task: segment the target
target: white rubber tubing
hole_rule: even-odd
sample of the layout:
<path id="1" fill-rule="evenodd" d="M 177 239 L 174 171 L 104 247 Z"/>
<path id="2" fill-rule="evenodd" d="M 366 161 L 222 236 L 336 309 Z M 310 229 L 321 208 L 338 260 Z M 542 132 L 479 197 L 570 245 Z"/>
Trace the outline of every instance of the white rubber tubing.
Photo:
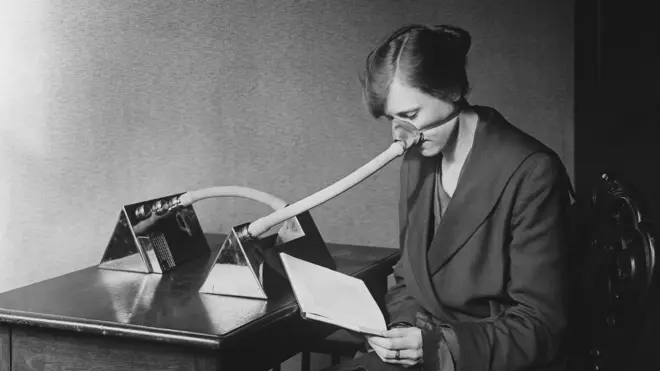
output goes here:
<path id="1" fill-rule="evenodd" d="M 238 197 L 253 200 L 261 203 L 267 205 L 274 210 L 279 210 L 284 208 L 287 204 L 285 201 L 273 195 L 247 187 L 239 186 L 218 186 L 187 192 L 180 196 L 180 200 L 183 206 L 187 206 L 204 199 L 223 197 Z"/>
<path id="2" fill-rule="evenodd" d="M 253 238 L 257 238 L 271 228 L 301 213 L 311 209 L 334 198 L 358 184 L 403 154 L 410 145 L 400 141 L 394 141 L 389 148 L 373 159 L 369 162 L 342 179 L 331 185 L 291 205 L 278 209 L 269 215 L 256 220 L 248 226 L 248 235 Z"/>

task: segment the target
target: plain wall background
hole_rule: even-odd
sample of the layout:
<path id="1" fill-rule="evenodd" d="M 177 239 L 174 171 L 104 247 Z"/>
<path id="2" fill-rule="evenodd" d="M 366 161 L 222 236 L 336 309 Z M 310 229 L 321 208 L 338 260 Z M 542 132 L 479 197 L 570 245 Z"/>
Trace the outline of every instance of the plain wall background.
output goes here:
<path id="1" fill-rule="evenodd" d="M 384 150 L 391 142 L 389 125 L 371 119 L 362 106 L 358 76 L 366 56 L 376 42 L 404 23 L 455 24 L 468 29 L 474 37 L 468 67 L 473 89 L 471 103 L 494 106 L 518 126 L 541 139 L 560 154 L 572 173 L 573 163 L 573 1 L 478 0 L 424 1 L 365 0 L 293 1 L 164 0 L 160 1 L 117 0 L 113 1 L 4 0 L 0 7 L 0 292 L 92 265 L 100 260 L 121 205 L 178 192 L 217 185 L 247 185 L 294 202 L 342 178 Z M 324 237 L 331 242 L 397 247 L 398 160 L 351 191 L 311 211 Z M 225 232 L 231 227 L 257 218 L 270 211 L 264 206 L 247 200 L 217 199 L 195 205 L 206 232 Z"/>

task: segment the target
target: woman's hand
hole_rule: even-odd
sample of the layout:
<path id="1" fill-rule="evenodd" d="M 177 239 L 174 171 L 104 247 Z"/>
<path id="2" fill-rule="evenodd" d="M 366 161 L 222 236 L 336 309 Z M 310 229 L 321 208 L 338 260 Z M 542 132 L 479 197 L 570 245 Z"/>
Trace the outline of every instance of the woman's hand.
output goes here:
<path id="1" fill-rule="evenodd" d="M 403 365 L 404 366 L 412 366 L 417 364 L 421 361 L 423 356 L 422 345 L 422 334 L 420 329 L 415 327 L 401 327 L 391 329 L 384 333 L 383 337 L 373 336 L 367 337 L 368 342 L 381 359 L 384 362 Z"/>

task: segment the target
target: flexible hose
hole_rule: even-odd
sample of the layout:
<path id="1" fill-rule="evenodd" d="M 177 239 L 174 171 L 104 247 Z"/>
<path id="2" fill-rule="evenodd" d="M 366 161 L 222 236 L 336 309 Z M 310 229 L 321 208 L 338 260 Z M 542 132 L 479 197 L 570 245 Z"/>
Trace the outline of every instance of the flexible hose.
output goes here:
<path id="1" fill-rule="evenodd" d="M 149 209 L 143 206 L 135 210 L 136 216 L 139 221 L 133 228 L 136 235 L 143 235 L 161 219 L 166 217 L 174 210 L 191 205 L 196 202 L 204 199 L 222 197 L 239 197 L 257 201 L 270 207 L 274 210 L 278 210 L 284 208 L 288 203 L 270 194 L 247 187 L 239 186 L 217 186 L 193 191 L 189 191 L 174 199 L 155 202 Z"/>
<path id="2" fill-rule="evenodd" d="M 226 186 L 214 187 L 188 192 L 180 196 L 178 201 L 180 206 L 187 206 L 204 199 L 219 197 L 241 197 L 257 201 L 270 206 L 275 211 L 269 215 L 258 219 L 239 232 L 242 238 L 257 238 L 273 227 L 301 213 L 309 210 L 338 196 L 361 182 L 407 151 L 408 149 L 424 140 L 423 132 L 452 120 L 461 112 L 460 107 L 445 120 L 430 127 L 419 130 L 411 124 L 401 120 L 393 120 L 393 142 L 388 149 L 352 173 L 333 184 L 291 205 L 287 206 L 286 202 L 270 194 L 246 187 L 236 186 Z"/>
<path id="3" fill-rule="evenodd" d="M 331 185 L 293 204 L 274 212 L 269 215 L 256 220 L 248 226 L 247 231 L 248 237 L 257 238 L 274 226 L 330 200 L 358 184 L 404 153 L 406 149 L 413 145 L 414 139 L 409 142 L 397 141 L 391 144 L 389 148 L 373 159 L 369 162 L 342 179 Z"/>
<path id="4" fill-rule="evenodd" d="M 275 211 L 269 215 L 258 219 L 239 231 L 240 238 L 256 239 L 271 228 L 301 213 L 309 210 L 338 196 L 366 179 L 404 153 L 408 149 L 424 140 L 423 133 L 407 122 L 400 121 L 393 124 L 393 135 L 394 141 L 389 148 L 367 163 L 352 173 L 331 185 L 291 205 L 287 206 L 286 202 L 270 194 L 247 187 L 237 186 L 223 186 L 213 187 L 187 192 L 178 197 L 163 204 L 159 203 L 152 206 L 152 213 L 139 208 L 137 212 L 141 217 L 147 216 L 148 220 L 143 220 L 138 229 L 146 231 L 156 220 L 155 216 L 168 213 L 173 209 L 187 206 L 204 199 L 222 197 L 239 197 L 253 200 L 269 206 Z"/>
<path id="5" fill-rule="evenodd" d="M 285 201 L 270 194 L 247 187 L 237 186 L 217 186 L 188 192 L 180 196 L 181 206 L 187 206 L 204 199 L 222 197 L 237 197 L 249 199 L 268 205 L 274 210 L 279 210 L 284 208 L 287 204 Z"/>

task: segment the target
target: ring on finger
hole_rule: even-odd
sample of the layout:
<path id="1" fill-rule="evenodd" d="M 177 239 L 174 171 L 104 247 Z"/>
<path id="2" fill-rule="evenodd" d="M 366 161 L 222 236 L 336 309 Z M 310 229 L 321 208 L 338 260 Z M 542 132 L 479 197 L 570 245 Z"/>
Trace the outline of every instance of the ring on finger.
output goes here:
<path id="1" fill-rule="evenodd" d="M 400 350 L 396 350 L 395 355 L 395 360 L 399 361 L 401 359 L 400 356 Z"/>

